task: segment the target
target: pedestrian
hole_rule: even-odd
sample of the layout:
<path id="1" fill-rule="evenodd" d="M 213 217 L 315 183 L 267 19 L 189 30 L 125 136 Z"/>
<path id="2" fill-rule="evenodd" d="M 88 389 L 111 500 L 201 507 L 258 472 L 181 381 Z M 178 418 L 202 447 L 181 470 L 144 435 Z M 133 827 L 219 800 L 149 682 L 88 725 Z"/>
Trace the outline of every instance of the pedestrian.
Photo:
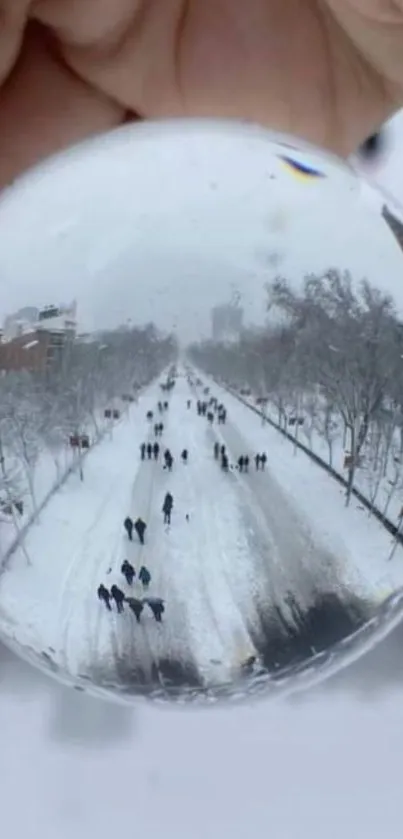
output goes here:
<path id="1" fill-rule="evenodd" d="M 173 497 L 168 491 L 165 496 L 162 508 L 162 511 L 164 515 L 164 524 L 171 525 L 171 516 L 174 502 Z"/>
<path id="2" fill-rule="evenodd" d="M 241 455 L 238 459 L 238 465 L 237 463 L 240 472 L 243 472 L 244 466 L 244 457 Z"/>
<path id="3" fill-rule="evenodd" d="M 150 441 L 147 445 L 147 458 L 150 460 L 152 458 L 153 448 L 151 443 Z"/>
<path id="4" fill-rule="evenodd" d="M 222 443 L 220 450 L 221 458 L 226 452 L 226 446 L 223 444 Z"/>
<path id="5" fill-rule="evenodd" d="M 219 456 L 220 450 L 219 443 L 217 442 L 215 442 L 214 447 L 214 457 L 217 461 Z"/>
<path id="6" fill-rule="evenodd" d="M 244 458 L 244 471 L 247 472 L 249 471 L 249 464 L 250 460 L 248 455 L 245 455 Z"/>
<path id="7" fill-rule="evenodd" d="M 117 608 L 118 613 L 121 613 L 125 610 L 123 605 L 125 600 L 125 596 L 123 591 L 115 584 L 111 588 L 111 596 L 115 601 Z"/>
<path id="8" fill-rule="evenodd" d="M 141 517 L 139 517 L 134 524 L 134 529 L 135 529 L 141 545 L 144 545 L 144 539 L 145 533 L 147 526 L 146 524 Z"/>
<path id="9" fill-rule="evenodd" d="M 255 459 L 255 463 L 256 471 L 259 471 L 260 466 L 261 462 L 261 458 L 260 454 L 256 454 Z"/>
<path id="10" fill-rule="evenodd" d="M 157 623 L 162 623 L 162 616 L 165 610 L 164 601 L 160 598 L 155 597 L 155 598 L 148 597 L 143 600 L 150 608 Z"/>
<path id="11" fill-rule="evenodd" d="M 186 449 L 184 449 L 181 454 L 181 456 L 183 463 L 187 463 L 188 459 L 188 450 Z"/>
<path id="12" fill-rule="evenodd" d="M 110 599 L 111 595 L 108 589 L 102 584 L 100 584 L 97 591 L 98 599 L 103 602 L 105 603 L 106 608 L 110 611 L 112 611 L 110 603 Z"/>
<path id="13" fill-rule="evenodd" d="M 135 575 L 135 570 L 133 566 L 125 559 L 121 567 L 121 572 L 125 578 L 128 585 L 132 586 Z"/>
<path id="14" fill-rule="evenodd" d="M 157 459 L 158 461 L 160 448 L 158 442 L 154 442 L 153 447 L 153 452 L 155 461 Z"/>
<path id="15" fill-rule="evenodd" d="M 262 471 L 264 471 L 267 460 L 267 457 L 266 453 L 262 453 L 261 456 Z"/>
<path id="16" fill-rule="evenodd" d="M 167 468 L 170 472 L 172 469 L 173 461 L 173 457 L 169 449 L 167 449 L 164 453 L 165 468 Z"/>
<path id="17" fill-rule="evenodd" d="M 226 455 L 225 451 L 221 458 L 221 466 L 222 470 L 227 472 L 229 468 L 229 462 L 227 454 Z"/>
<path id="18" fill-rule="evenodd" d="M 140 569 L 138 576 L 140 581 L 142 585 L 147 590 L 149 586 L 151 581 L 151 575 L 147 568 L 143 565 Z"/>
<path id="19" fill-rule="evenodd" d="M 124 521 L 124 527 L 127 533 L 130 542 L 131 540 L 132 542 L 133 534 L 133 521 L 128 515 Z"/>
<path id="20" fill-rule="evenodd" d="M 187 409 L 190 409 L 191 407 L 191 400 L 189 400 L 191 399 L 187 400 Z"/>
<path id="21" fill-rule="evenodd" d="M 134 614 L 138 623 L 140 623 L 141 615 L 143 611 L 144 607 L 143 601 L 137 598 L 131 597 L 126 597 L 126 601 L 130 609 Z"/>
<path id="22" fill-rule="evenodd" d="M 140 447 L 141 455 L 141 460 L 144 460 L 145 458 L 146 448 L 146 444 L 144 443 L 142 443 Z"/>

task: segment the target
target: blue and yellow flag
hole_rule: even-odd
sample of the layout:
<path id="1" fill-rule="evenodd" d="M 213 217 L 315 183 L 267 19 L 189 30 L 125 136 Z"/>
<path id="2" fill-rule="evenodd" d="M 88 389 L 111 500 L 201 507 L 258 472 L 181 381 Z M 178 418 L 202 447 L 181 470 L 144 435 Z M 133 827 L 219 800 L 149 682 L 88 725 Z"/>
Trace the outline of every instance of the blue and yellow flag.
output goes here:
<path id="1" fill-rule="evenodd" d="M 304 181 L 326 177 L 325 173 L 318 170 L 307 164 L 297 160 L 287 155 L 279 155 L 279 158 L 290 173 L 299 179 Z"/>

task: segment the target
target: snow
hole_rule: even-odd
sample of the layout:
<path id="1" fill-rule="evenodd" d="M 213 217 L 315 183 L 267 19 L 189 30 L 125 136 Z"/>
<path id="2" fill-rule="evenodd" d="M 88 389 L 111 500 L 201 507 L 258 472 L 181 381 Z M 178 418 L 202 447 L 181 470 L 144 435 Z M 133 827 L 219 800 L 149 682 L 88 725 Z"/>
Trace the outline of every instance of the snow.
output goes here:
<path id="1" fill-rule="evenodd" d="M 392 541 L 377 522 L 362 513 L 355 503 L 346 511 L 341 488 L 305 456 L 294 457 L 293 446 L 226 391 L 213 384 L 210 391 L 229 409 L 226 426 L 212 425 L 196 414 L 195 402 L 202 389 L 190 388 L 184 376 L 179 377 L 169 401 L 169 408 L 162 416 L 165 428 L 160 447 L 169 446 L 176 460 L 171 474 L 158 462 L 140 462 L 140 443 L 154 437 L 146 413 L 155 409 L 161 392 L 156 384 L 145 390 L 139 401 L 86 457 L 83 482 L 74 472 L 50 500 L 24 539 L 24 550 L 16 549 L 0 579 L 0 630 L 14 648 L 26 653 L 64 678 L 94 683 L 103 689 L 127 693 L 147 691 L 151 683 L 156 699 L 160 694 L 150 668 L 153 662 L 176 661 L 187 675 L 182 694 L 203 687 L 208 691 L 231 687 L 234 698 L 242 698 L 245 689 L 240 682 L 242 665 L 253 654 L 259 658 L 262 645 L 261 615 L 280 605 L 288 621 L 292 617 L 286 598 L 293 591 L 303 609 L 309 609 L 316 591 L 355 592 L 368 603 L 380 603 L 402 585 L 401 547 L 390 564 L 386 560 Z M 132 590 L 124 582 L 119 568 L 125 558 L 138 570 L 145 563 L 152 575 L 150 595 L 164 598 L 166 609 L 162 626 L 156 624 L 147 609 L 139 627 L 128 609 L 121 615 L 108 613 L 95 597 L 99 583 L 118 583 L 125 591 L 141 598 L 145 594 L 137 579 Z M 372 628 L 385 632 L 374 619 L 370 636 L 359 630 L 348 645 L 330 657 L 321 652 L 303 667 L 298 681 L 303 686 L 316 679 L 325 667 L 334 669 L 374 641 Z M 226 445 L 233 462 L 241 452 L 268 451 L 268 471 L 241 476 L 235 469 L 223 474 L 212 453 L 215 440 Z M 128 543 L 121 524 L 127 514 L 143 517 L 147 524 L 146 544 Z M 168 489 L 175 499 L 171 527 L 164 527 L 161 507 Z M 190 452 L 187 464 L 180 461 L 183 448 Z M 267 683 L 267 675 L 256 683 L 258 691 Z"/>
<path id="2" fill-rule="evenodd" d="M 309 521 L 315 535 L 326 546 L 331 546 L 335 555 L 344 561 L 347 578 L 352 574 L 351 583 L 361 585 L 381 600 L 403 585 L 403 548 L 399 546 L 391 563 L 388 559 L 394 540 L 361 506 L 354 498 L 349 508 L 345 509 L 344 490 L 306 455 L 300 451 L 296 454 L 293 444 L 266 423 L 263 427 L 261 419 L 236 397 L 226 391 L 225 400 L 234 423 L 244 436 L 253 451 L 267 451 L 268 465 L 272 468 L 278 482 L 294 500 L 296 506 Z"/>

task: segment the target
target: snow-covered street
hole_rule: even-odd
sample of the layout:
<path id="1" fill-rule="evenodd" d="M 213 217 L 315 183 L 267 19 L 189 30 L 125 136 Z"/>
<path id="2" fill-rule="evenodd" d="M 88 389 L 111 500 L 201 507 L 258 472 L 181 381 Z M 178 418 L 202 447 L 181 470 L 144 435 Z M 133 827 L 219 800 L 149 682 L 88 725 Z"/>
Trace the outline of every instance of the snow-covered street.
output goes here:
<path id="1" fill-rule="evenodd" d="M 74 473 L 47 505 L 0 577 L 0 630 L 13 645 L 33 653 L 55 672 L 125 694 L 214 694 L 237 684 L 239 689 L 252 675 L 270 675 L 307 659 L 347 637 L 372 616 L 376 604 L 400 585 L 399 575 L 385 561 L 391 537 L 352 505 L 341 527 L 342 501 L 338 487 L 313 464 L 292 456 L 292 446 L 276 432 L 263 426 L 249 409 L 208 379 L 199 385 L 182 370 L 168 396 L 168 408 L 159 413 L 160 384 L 150 386 L 105 439 L 86 458 L 84 482 Z M 144 608 L 139 624 L 126 604 L 122 614 L 107 610 L 97 597 L 98 584 L 117 584 L 126 596 L 162 598 L 165 608 L 162 624 L 155 621 L 151 609 Z M 213 396 L 224 403 L 229 413 L 225 425 L 197 415 L 196 402 Z M 145 544 L 128 540 L 122 524 L 128 514 L 134 521 L 140 516 L 147 524 Z M 160 457 L 140 460 L 140 444 L 155 441 L 154 424 L 163 419 Z M 162 507 L 167 491 L 174 499 L 171 526 L 164 525 Z M 215 444 L 225 445 L 230 460 L 227 473 L 214 455 Z M 127 585 L 120 568 L 126 558 L 137 572 L 132 586 Z M 268 451 L 267 470 L 256 472 L 253 460 L 255 452 Z M 247 452 L 252 460 L 248 474 L 236 469 L 237 458 Z M 142 565 L 152 574 L 148 592 L 137 576 Z M 163 467 L 163 452 L 168 447 L 174 458 L 172 472 Z M 188 462 L 181 460 L 182 450 L 188 450 Z M 203 396 L 205 383 L 210 385 L 209 397 Z M 366 555 L 368 542 L 373 546 L 372 556 Z"/>

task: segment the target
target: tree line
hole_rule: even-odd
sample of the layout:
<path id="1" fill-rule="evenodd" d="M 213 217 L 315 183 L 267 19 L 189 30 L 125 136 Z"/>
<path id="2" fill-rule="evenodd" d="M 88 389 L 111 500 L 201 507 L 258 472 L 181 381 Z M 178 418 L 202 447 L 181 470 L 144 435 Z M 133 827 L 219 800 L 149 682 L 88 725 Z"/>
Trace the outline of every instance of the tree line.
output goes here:
<path id="1" fill-rule="evenodd" d="M 88 434 L 90 438 L 98 438 L 103 426 L 104 409 L 124 394 L 134 394 L 162 371 L 175 353 L 175 342 L 172 336 L 160 334 L 152 323 L 143 327 L 120 328 L 99 333 L 89 341 L 77 339 L 67 343 L 56 367 L 45 373 L 30 372 L 26 370 L 7 373 L 0 378 L 0 507 L 4 510 L 15 502 L 29 498 L 32 509 L 36 509 L 35 475 L 40 456 L 45 452 L 51 455 L 56 471 L 56 479 L 61 476 L 62 465 L 69 456 L 69 442 L 72 435 Z"/>
<path id="2" fill-rule="evenodd" d="M 284 429 L 294 422 L 295 436 L 302 433 L 312 449 L 315 434 L 326 440 L 329 465 L 333 466 L 335 443 L 341 440 L 347 456 L 346 505 L 350 500 L 357 468 L 366 469 L 371 500 L 374 504 L 384 477 L 389 487 L 385 502 L 385 514 L 396 491 L 402 487 L 401 468 L 403 457 L 403 327 L 393 298 L 366 280 L 355 282 L 349 272 L 329 269 L 321 274 L 307 274 L 298 289 L 281 275 L 266 285 L 268 319 L 265 328 L 245 329 L 238 341 L 227 343 L 203 342 L 190 346 L 190 357 L 197 366 L 235 388 L 249 387 L 259 400 L 276 407 L 278 425 Z"/>

